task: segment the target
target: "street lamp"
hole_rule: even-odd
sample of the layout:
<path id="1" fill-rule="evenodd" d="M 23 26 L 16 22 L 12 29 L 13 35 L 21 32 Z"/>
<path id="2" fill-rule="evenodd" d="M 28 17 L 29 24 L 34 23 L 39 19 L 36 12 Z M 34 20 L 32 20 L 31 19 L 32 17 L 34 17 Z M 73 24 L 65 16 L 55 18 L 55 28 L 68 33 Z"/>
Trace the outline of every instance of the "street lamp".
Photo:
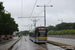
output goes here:
<path id="1" fill-rule="evenodd" d="M 63 22 L 63 19 L 59 20 L 57 20 Z"/>

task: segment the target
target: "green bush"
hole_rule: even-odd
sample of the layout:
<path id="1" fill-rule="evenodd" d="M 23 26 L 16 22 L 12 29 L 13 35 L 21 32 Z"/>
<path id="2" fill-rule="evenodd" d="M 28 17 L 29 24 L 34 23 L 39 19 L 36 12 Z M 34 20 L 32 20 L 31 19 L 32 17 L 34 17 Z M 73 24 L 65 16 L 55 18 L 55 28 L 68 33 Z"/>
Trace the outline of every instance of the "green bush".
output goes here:
<path id="1" fill-rule="evenodd" d="M 50 32 L 49 30 L 47 34 L 53 35 L 54 33 L 55 35 L 55 31 L 51 30 Z"/>
<path id="2" fill-rule="evenodd" d="M 65 30 L 53 31 L 55 30 L 48 31 L 48 33 L 46 34 L 51 35 L 60 35 L 64 34 L 62 35 L 71 34 L 75 34 L 75 30 L 71 29 L 72 30 Z"/>

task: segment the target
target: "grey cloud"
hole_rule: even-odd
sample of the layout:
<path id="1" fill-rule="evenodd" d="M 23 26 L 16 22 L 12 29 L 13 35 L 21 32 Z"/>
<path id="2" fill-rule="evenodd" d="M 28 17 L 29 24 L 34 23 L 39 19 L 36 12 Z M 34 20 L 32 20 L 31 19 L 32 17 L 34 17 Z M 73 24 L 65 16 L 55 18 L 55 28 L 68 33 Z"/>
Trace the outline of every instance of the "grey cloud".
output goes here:
<path id="1" fill-rule="evenodd" d="M 59 19 L 59 20 L 63 19 L 64 22 L 75 22 L 74 18 L 75 20 L 75 14 L 74 16 L 75 12 L 75 0 L 51 0 L 51 1 L 50 4 L 47 5 L 53 5 L 53 7 L 47 7 L 46 9 L 46 13 L 47 25 L 46 23 L 47 27 L 49 25 L 55 25 L 59 23 L 60 23 L 62 22 L 57 20 Z M 8 12 L 11 12 L 11 16 L 14 18 L 15 18 L 16 23 L 20 24 L 19 25 L 19 30 L 25 30 L 21 28 L 24 26 L 20 26 L 23 25 L 33 24 L 33 23 L 30 19 L 26 18 L 22 19 L 17 18 L 21 16 L 21 1 L 22 1 L 22 16 L 25 17 L 29 17 L 33 8 L 34 4 L 36 0 L 6 0 L 2 0 L 4 3 L 3 4 L 5 8 Z M 33 12 L 32 16 L 37 16 L 40 12 L 40 11 L 44 9 L 43 7 L 35 7 L 34 11 Z M 37 0 L 37 4 L 35 5 L 42 5 L 47 4 L 50 0 Z M 41 19 L 37 22 L 37 26 L 44 25 L 44 19 L 43 18 L 39 18 Z M 38 16 L 44 16 L 44 12 L 43 12 Z M 25 28 L 27 28 L 27 27 L 23 27 Z"/>

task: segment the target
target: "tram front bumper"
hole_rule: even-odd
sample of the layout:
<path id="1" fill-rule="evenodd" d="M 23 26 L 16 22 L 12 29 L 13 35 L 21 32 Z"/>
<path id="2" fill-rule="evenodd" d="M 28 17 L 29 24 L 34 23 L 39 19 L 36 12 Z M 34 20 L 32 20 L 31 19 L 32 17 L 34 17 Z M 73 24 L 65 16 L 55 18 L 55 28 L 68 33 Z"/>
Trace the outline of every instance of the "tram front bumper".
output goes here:
<path id="1" fill-rule="evenodd" d="M 47 43 L 47 40 L 37 40 L 38 43 Z"/>

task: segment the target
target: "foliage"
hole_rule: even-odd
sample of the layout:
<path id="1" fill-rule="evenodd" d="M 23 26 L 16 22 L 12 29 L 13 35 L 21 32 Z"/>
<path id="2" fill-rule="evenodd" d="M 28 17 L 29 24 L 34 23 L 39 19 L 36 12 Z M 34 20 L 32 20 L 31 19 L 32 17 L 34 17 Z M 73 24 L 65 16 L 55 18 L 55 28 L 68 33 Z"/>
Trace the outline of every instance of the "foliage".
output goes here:
<path id="1" fill-rule="evenodd" d="M 55 30 L 55 27 L 50 25 L 50 26 L 47 27 L 48 31 L 53 30 Z"/>
<path id="2" fill-rule="evenodd" d="M 66 30 L 71 29 L 75 29 L 75 23 L 68 23 L 62 22 L 64 23 L 58 24 L 54 27 L 55 26 L 49 26 L 47 27 L 48 31 L 53 30 Z"/>
<path id="3" fill-rule="evenodd" d="M 46 34 L 51 35 L 61 35 L 64 34 L 62 35 L 71 34 L 75 34 L 75 30 L 73 29 L 69 30 L 71 29 L 67 30 L 63 30 L 55 31 L 54 30 L 48 31 L 48 33 Z"/>
<path id="4" fill-rule="evenodd" d="M 57 29 L 55 30 L 64 30 L 71 29 L 75 29 L 75 23 L 68 23 L 62 22 L 64 23 L 58 24 L 56 26 Z"/>
<path id="5" fill-rule="evenodd" d="M 11 19 L 11 14 L 9 13 L 5 13 L 4 7 L 3 6 L 3 2 L 0 2 L 0 36 L 2 34 L 6 35 L 9 34 L 13 34 L 14 31 L 18 31 L 18 23 L 17 25 L 12 17 Z"/>
<path id="6" fill-rule="evenodd" d="M 49 33 L 47 34 L 51 34 L 51 35 L 55 33 L 56 32 L 52 30 L 47 32 Z"/>
<path id="7" fill-rule="evenodd" d="M 28 35 L 29 33 L 29 31 L 20 31 L 22 32 L 18 32 L 21 33 L 23 35 Z"/>

